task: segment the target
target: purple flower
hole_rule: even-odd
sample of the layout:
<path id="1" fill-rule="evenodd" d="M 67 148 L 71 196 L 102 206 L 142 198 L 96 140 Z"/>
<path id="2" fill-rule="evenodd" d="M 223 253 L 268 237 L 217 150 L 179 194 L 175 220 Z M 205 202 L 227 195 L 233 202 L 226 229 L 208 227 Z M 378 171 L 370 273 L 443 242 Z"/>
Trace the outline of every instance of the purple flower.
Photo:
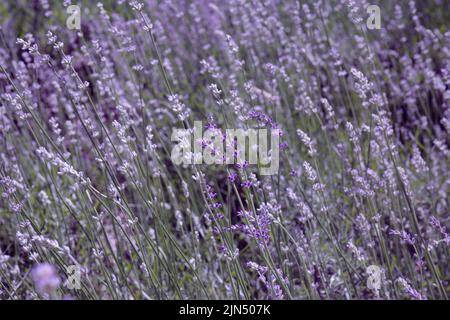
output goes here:
<path id="1" fill-rule="evenodd" d="M 247 189 L 251 188 L 252 184 L 252 181 L 248 180 L 244 181 L 242 184 L 241 182 L 241 186 L 245 189 Z"/>
<path id="2" fill-rule="evenodd" d="M 37 291 L 42 294 L 48 294 L 54 292 L 60 285 L 61 281 L 54 266 L 48 263 L 42 263 L 33 267 L 31 274 L 32 279 L 35 285 Z"/>
<path id="3" fill-rule="evenodd" d="M 232 183 L 235 182 L 237 178 L 237 174 L 232 172 L 232 174 L 231 172 L 228 176 L 228 180 Z"/>
<path id="4" fill-rule="evenodd" d="M 401 285 L 404 291 L 410 298 L 418 300 L 426 300 L 426 297 L 425 297 L 408 283 L 408 281 L 401 277 L 400 276 L 397 280 Z"/>
<path id="5" fill-rule="evenodd" d="M 411 245 L 414 245 L 415 243 L 415 238 L 405 231 L 404 230 L 400 231 L 392 229 L 393 230 L 390 230 L 389 234 L 394 235 L 399 237 L 405 242 Z"/>
<path id="6" fill-rule="evenodd" d="M 279 147 L 281 151 L 282 150 L 285 150 L 289 148 L 289 146 L 288 142 L 284 141 L 282 142 L 281 142 Z"/>

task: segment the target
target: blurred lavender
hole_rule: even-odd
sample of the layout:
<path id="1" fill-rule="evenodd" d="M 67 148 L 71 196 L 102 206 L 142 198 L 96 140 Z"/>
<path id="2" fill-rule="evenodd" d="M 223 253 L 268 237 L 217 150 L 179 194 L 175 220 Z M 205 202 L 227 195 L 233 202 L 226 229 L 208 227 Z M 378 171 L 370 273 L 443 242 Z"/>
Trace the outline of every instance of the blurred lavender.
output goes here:
<path id="1" fill-rule="evenodd" d="M 32 269 L 31 274 L 37 292 L 43 294 L 49 294 L 55 291 L 59 286 L 61 281 L 54 266 L 48 263 L 44 263 L 37 265 Z"/>
<path id="2" fill-rule="evenodd" d="M 91 1 L 1 1 L 0 6 L 0 299 L 448 299 L 450 289 L 449 249 L 450 195 L 450 13 L 448 0 L 413 1 L 317 0 L 312 1 L 242 0 L 106 1 L 95 4 Z M 277 175 L 261 176 L 257 165 L 176 165 L 170 160 L 173 129 L 192 129 L 194 121 L 203 121 L 205 128 L 263 128 L 280 130 L 280 169 Z M 60 285 L 72 276 L 65 272 L 70 265 L 82 266 L 81 288 Z M 367 29 L 368 5 L 378 5 L 381 10 L 381 29 Z M 80 30 L 67 28 L 70 4 L 80 6 Z M 368 267 L 377 266 L 380 288 L 367 287 Z M 202 139 L 205 150 L 211 143 Z"/>

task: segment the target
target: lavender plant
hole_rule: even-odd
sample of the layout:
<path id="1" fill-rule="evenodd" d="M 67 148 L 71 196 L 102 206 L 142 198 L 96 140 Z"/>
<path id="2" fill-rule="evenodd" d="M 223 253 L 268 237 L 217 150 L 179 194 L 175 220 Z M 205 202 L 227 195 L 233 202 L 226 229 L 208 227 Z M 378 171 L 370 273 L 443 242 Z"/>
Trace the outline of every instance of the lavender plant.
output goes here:
<path id="1" fill-rule="evenodd" d="M 450 11 L 446 0 L 404 1 L 329 0 L 301 1 L 250 0 L 103 1 L 95 4 L 91 1 L 1 1 L 0 7 L 0 299 L 448 299 L 450 284 L 449 252 L 450 194 Z M 275 175 L 260 175 L 261 164 L 176 164 L 171 160 L 172 132 L 180 128 L 192 133 L 194 121 L 203 121 L 205 130 L 235 128 L 280 130 L 279 169 Z M 381 29 L 367 28 L 367 7 L 375 4 L 381 8 Z M 80 29 L 68 28 L 67 18 L 74 12 L 80 14 Z M 210 140 L 201 139 L 201 147 L 211 153 L 218 154 Z M 237 143 L 223 135 L 224 144 L 233 146 Z M 70 5 L 79 5 L 79 11 L 67 10 Z"/>

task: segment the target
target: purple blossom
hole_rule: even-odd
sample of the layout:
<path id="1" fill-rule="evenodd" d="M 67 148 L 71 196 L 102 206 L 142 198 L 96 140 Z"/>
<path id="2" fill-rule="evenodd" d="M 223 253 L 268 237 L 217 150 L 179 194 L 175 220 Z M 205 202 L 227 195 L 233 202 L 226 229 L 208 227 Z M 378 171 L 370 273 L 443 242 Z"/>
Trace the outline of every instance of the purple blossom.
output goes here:
<path id="1" fill-rule="evenodd" d="M 12 1 L 1 2 L 0 91 L 0 299 L 74 298 L 125 299 L 444 299 L 448 297 L 450 158 L 450 33 L 443 0 L 397 2 L 382 12 L 382 29 L 369 31 L 368 1 L 249 1 L 241 0 L 115 1 L 113 5 L 83 2 L 80 29 L 69 29 L 60 17 L 70 18 L 71 1 L 34 1 L 30 11 Z M 70 290 L 70 281 L 61 286 L 57 266 L 89 266 L 89 276 L 83 290 Z M 368 289 L 369 266 L 378 266 L 382 271 L 380 291 Z M 224 130 L 238 128 L 260 133 L 245 138 L 245 149 Z M 216 145 L 216 141 L 233 150 L 229 155 Z M 267 150 L 261 133 L 270 132 Z M 209 155 L 218 162 L 210 165 L 202 155 Z M 228 166 L 229 156 L 240 160 Z"/>
<path id="2" fill-rule="evenodd" d="M 57 273 L 56 268 L 52 264 L 46 263 L 42 263 L 33 267 L 31 272 L 31 276 L 37 291 L 43 294 L 48 294 L 54 292 L 60 285 L 61 281 Z"/>

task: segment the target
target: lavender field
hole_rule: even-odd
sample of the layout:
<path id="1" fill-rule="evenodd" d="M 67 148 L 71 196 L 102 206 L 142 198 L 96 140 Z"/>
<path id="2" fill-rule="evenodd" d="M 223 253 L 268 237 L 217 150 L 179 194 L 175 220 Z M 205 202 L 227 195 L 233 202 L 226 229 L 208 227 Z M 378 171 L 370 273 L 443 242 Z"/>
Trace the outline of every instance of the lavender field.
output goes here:
<path id="1" fill-rule="evenodd" d="M 450 295 L 450 5 L 448 0 L 407 1 L 323 0 L 209 0 L 88 1 L 6 0 L 0 2 L 0 299 L 258 299 L 346 299 L 447 299 Z M 233 156 L 246 156 L 261 146 L 249 138 L 243 150 L 237 150 L 237 140 L 226 138 L 225 129 L 262 130 L 277 133 L 266 158 L 234 163 L 196 163 L 206 151 L 223 159 L 225 155 L 212 140 L 217 138 L 233 149 Z M 200 152 L 187 152 L 181 161 L 174 161 L 173 150 L 182 145 L 200 144 Z M 196 121 L 216 136 L 191 137 Z M 262 175 L 269 160 L 276 170 Z M 174 132 L 181 129 L 187 134 L 174 140 Z"/>

